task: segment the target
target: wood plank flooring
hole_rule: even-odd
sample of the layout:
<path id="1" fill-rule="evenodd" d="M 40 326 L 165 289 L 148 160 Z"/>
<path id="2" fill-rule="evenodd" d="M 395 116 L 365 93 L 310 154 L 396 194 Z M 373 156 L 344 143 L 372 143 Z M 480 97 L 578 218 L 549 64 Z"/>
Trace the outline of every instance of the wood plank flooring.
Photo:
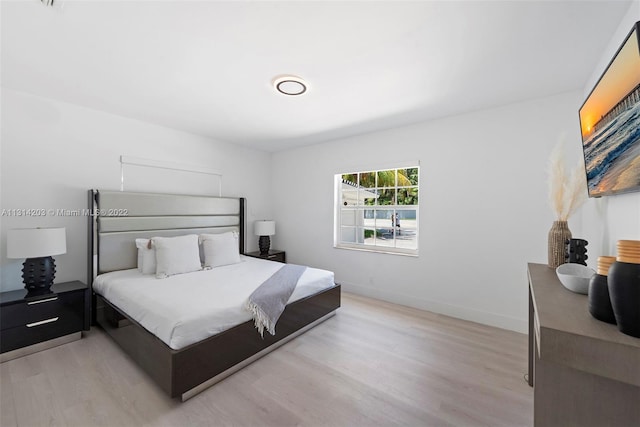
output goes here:
<path id="1" fill-rule="evenodd" d="M 185 403 L 167 398 L 100 328 L 93 328 L 82 340 L 0 364 L 0 426 L 211 426 L 224 425 L 247 426 L 381 426 L 394 425 L 417 426 L 530 426 L 533 422 L 533 391 L 523 379 L 527 366 L 527 341 L 524 335 L 354 295 L 343 293 L 343 305 L 335 316 Z"/>

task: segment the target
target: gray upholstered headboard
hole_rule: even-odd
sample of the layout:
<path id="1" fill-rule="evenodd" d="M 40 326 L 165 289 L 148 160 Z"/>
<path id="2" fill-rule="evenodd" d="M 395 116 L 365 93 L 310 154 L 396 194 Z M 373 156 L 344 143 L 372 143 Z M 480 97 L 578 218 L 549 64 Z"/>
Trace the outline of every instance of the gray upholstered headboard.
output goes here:
<path id="1" fill-rule="evenodd" d="M 113 191 L 89 190 L 89 206 L 93 214 L 90 218 L 89 231 L 89 279 L 91 283 L 97 274 L 118 270 L 137 268 L 137 259 L 136 238 L 150 238 L 156 236 L 170 237 L 187 234 L 218 233 L 232 230 L 240 232 L 239 247 L 240 253 L 244 253 L 244 209 L 244 198 L 236 198 Z"/>

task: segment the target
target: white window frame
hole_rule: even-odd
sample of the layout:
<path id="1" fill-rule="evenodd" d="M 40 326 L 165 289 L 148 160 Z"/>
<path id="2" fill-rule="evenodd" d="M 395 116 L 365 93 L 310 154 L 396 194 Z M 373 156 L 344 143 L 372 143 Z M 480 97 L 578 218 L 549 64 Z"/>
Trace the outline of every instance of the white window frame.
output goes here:
<path id="1" fill-rule="evenodd" d="M 334 248 L 399 255 L 412 256 L 418 256 L 419 252 L 419 206 L 421 198 L 420 191 L 420 166 L 418 161 L 407 166 L 400 166 L 380 167 L 373 169 L 366 169 L 360 168 L 346 172 L 336 173 L 334 177 Z M 404 210 L 415 211 L 416 219 L 415 241 L 417 249 L 402 248 L 395 247 L 397 234 L 393 234 L 394 247 L 388 246 L 378 246 L 373 244 L 342 242 L 343 218 L 342 212 L 346 208 L 343 204 L 343 183 L 342 176 L 346 174 L 358 174 L 370 172 L 375 172 L 377 177 L 379 171 L 403 169 L 418 168 L 418 184 L 415 186 L 418 191 L 418 205 L 397 205 L 397 199 L 395 205 L 362 205 L 357 203 L 352 207 L 346 207 L 347 210 L 388 210 L 400 211 Z M 397 196 L 397 189 L 414 188 L 408 187 L 398 186 L 397 177 L 396 182 L 394 187 L 383 187 L 385 188 L 394 188 Z M 368 191 L 368 188 L 360 187 L 355 182 L 358 193 L 362 191 Z M 376 237 L 377 227 L 374 227 L 374 240 Z M 382 187 L 376 187 L 372 190 L 381 189 Z M 344 227 L 350 227 L 352 224 L 349 224 Z M 360 227 L 355 225 L 356 230 Z"/>

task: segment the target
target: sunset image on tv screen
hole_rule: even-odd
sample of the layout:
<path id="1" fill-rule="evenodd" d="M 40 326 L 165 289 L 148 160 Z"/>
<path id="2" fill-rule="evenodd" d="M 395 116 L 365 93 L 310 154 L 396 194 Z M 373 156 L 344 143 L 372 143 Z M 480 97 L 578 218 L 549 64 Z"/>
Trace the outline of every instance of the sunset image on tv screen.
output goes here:
<path id="1" fill-rule="evenodd" d="M 594 196 L 616 193 L 640 189 L 640 48 L 638 42 L 638 23 L 615 57 L 579 111 L 589 195 Z"/>

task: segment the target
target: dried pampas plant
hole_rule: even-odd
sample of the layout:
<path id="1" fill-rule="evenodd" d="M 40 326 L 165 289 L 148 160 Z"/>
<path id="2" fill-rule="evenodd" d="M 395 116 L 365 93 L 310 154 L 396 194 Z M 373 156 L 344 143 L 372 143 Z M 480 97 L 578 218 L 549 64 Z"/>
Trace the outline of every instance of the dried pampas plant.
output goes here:
<path id="1" fill-rule="evenodd" d="M 559 219 L 561 217 L 563 210 L 563 204 L 565 189 L 565 172 L 563 150 L 563 145 L 561 140 L 552 150 L 548 165 L 549 195 L 549 202 L 553 211 Z"/>
<path id="2" fill-rule="evenodd" d="M 579 158 L 577 163 L 569 176 L 565 173 L 563 149 L 564 147 L 564 140 L 560 140 L 553 149 L 550 156 L 548 168 L 549 182 L 549 201 L 551 206 L 559 221 L 565 221 L 587 200 L 586 177 L 583 159 Z"/>

